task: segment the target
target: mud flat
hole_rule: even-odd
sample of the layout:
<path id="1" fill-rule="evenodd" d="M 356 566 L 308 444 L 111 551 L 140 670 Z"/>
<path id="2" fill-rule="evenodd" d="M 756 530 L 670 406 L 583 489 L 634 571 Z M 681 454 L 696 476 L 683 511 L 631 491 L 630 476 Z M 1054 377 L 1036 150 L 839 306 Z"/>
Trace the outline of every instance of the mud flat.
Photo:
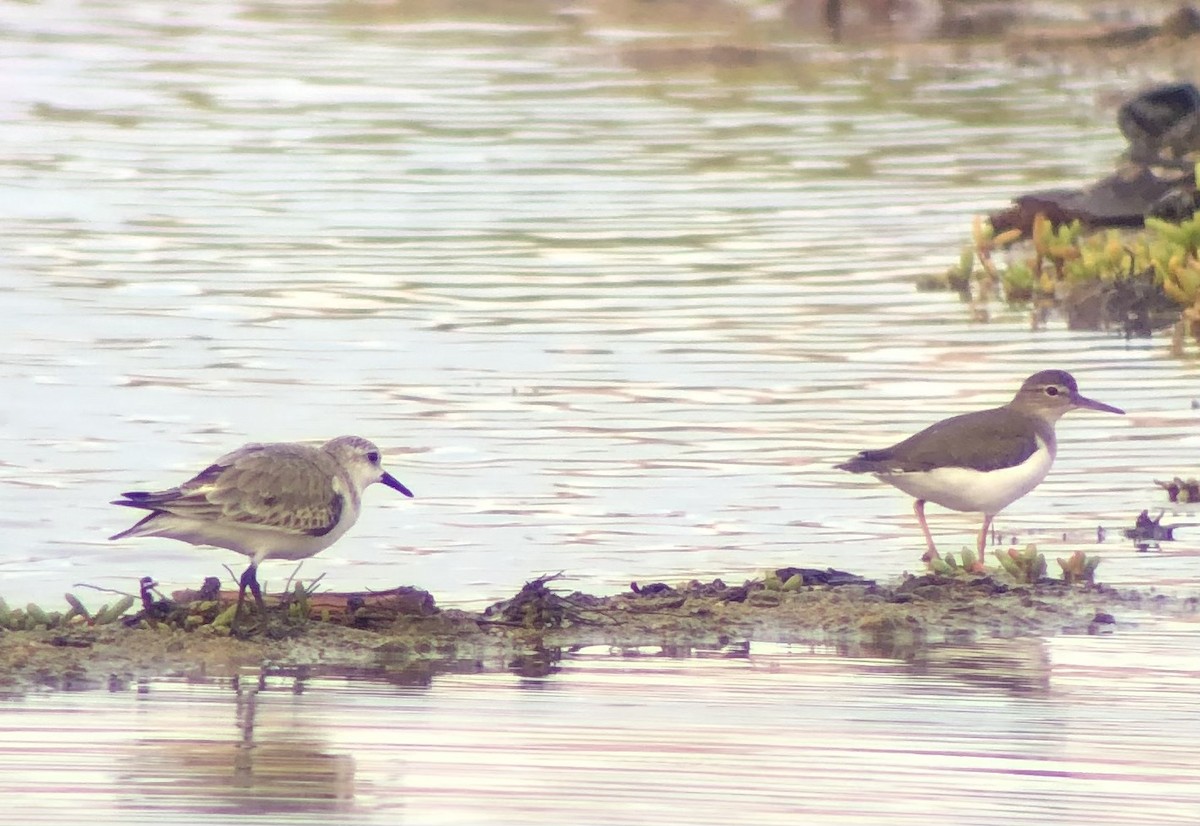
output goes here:
<path id="1" fill-rule="evenodd" d="M 1004 575 L 907 576 L 886 585 L 836 571 L 784 568 L 762 579 L 729 586 L 722 581 L 636 585 L 626 593 L 602 597 L 556 590 L 551 576 L 530 582 L 515 596 L 479 612 L 437 608 L 425 592 L 403 588 L 380 595 L 315 594 L 303 605 L 274 604 L 263 618 L 252 615 L 241 638 L 230 635 L 228 626 L 195 620 L 206 604 L 169 601 L 101 626 L 77 618 L 54 627 L 0 631 L 0 693 L 49 689 L 123 688 L 141 679 L 229 677 L 245 666 L 274 668 L 299 673 L 364 674 L 401 683 L 419 683 L 445 671 L 511 670 L 530 675 L 548 674 L 564 653 L 581 646 L 608 645 L 618 650 L 657 645 L 687 653 L 688 648 L 716 648 L 756 641 L 833 645 L 903 657 L 940 643 L 994 645 L 996 640 L 1063 634 L 1116 633 L 1148 618 L 1196 615 L 1200 599 L 1046 579 L 1033 584 L 1006 583 Z M 211 609 L 219 615 L 228 613 L 223 597 Z"/>

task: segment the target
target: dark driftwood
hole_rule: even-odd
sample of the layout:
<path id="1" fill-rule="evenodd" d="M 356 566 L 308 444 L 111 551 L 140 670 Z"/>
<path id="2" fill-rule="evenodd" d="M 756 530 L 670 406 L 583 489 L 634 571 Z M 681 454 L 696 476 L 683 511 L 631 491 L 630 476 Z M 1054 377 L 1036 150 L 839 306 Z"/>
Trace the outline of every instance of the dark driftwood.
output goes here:
<path id="1" fill-rule="evenodd" d="M 374 614 L 417 616 L 431 616 L 438 611 L 433 596 L 426 591 L 410 586 L 399 586 L 394 588 L 376 591 L 336 592 L 320 592 L 309 594 L 305 599 L 311 617 L 319 618 L 327 615 L 331 619 L 355 615 L 365 611 Z M 222 590 L 215 592 L 203 587 L 198 590 L 186 589 L 173 592 L 170 599 L 176 603 L 188 604 L 207 599 L 219 601 L 223 605 L 231 605 L 237 602 L 237 590 Z M 264 599 L 268 607 L 293 603 L 298 599 L 291 592 L 283 594 L 264 593 Z"/>

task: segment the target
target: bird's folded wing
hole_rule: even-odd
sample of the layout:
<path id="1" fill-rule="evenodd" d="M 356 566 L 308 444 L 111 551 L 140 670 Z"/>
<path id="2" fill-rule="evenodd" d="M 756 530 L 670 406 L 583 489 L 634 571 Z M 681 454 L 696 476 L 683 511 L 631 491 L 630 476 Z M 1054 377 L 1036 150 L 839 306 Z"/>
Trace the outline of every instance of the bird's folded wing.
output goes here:
<path id="1" fill-rule="evenodd" d="M 249 449 L 234 453 L 208 468 L 178 488 L 151 496 L 155 499 L 142 504 L 184 518 L 206 521 L 223 520 L 300 534 L 319 535 L 326 533 L 338 522 L 344 502 L 341 492 L 335 488 L 336 470 L 321 467 L 310 454 Z"/>
<path id="2" fill-rule="evenodd" d="M 874 472 L 889 473 L 922 472 L 941 467 L 965 467 L 987 471 L 1020 465 L 1038 450 L 1037 430 L 1018 417 L 1001 414 L 1002 408 L 946 419 L 885 450 L 863 452 L 859 458 L 873 463 L 878 469 Z"/>

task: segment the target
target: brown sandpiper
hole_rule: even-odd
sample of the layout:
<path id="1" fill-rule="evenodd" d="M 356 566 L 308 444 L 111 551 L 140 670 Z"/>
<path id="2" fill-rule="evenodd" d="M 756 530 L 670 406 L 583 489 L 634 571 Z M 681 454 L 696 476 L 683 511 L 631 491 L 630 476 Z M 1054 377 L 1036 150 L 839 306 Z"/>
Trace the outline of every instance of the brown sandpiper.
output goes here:
<path id="1" fill-rule="evenodd" d="M 1081 396 L 1074 378 L 1063 370 L 1045 370 L 1028 377 L 1008 405 L 947 418 L 888 448 L 863 451 L 836 468 L 855 473 L 869 473 L 916 498 L 914 510 L 927 543 L 926 562 L 938 556 L 923 510 L 928 501 L 957 511 L 982 513 L 984 518 L 978 541 L 978 568 L 981 568 L 988 531 L 996 514 L 1037 486 L 1048 473 L 1056 454 L 1055 424 L 1065 413 L 1078 408 L 1124 414 L 1119 408 Z"/>

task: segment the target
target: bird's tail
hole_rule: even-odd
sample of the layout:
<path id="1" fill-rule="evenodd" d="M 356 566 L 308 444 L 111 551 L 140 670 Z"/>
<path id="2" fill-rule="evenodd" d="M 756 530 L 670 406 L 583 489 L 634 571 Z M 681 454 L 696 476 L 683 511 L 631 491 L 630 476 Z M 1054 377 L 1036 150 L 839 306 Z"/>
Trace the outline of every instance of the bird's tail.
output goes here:
<path id="1" fill-rule="evenodd" d="M 153 532 L 149 525 L 160 516 L 163 512 L 155 510 L 147 515 L 129 528 L 112 536 L 108 537 L 110 541 L 135 536 L 151 535 Z M 111 504 L 127 505 L 135 507 L 143 507 L 143 505 L 138 505 L 127 501 L 117 500 Z"/>
<path id="2" fill-rule="evenodd" d="M 862 451 L 846 462 L 835 465 L 835 469 L 856 473 L 875 473 L 885 469 L 887 456 L 881 451 Z"/>

